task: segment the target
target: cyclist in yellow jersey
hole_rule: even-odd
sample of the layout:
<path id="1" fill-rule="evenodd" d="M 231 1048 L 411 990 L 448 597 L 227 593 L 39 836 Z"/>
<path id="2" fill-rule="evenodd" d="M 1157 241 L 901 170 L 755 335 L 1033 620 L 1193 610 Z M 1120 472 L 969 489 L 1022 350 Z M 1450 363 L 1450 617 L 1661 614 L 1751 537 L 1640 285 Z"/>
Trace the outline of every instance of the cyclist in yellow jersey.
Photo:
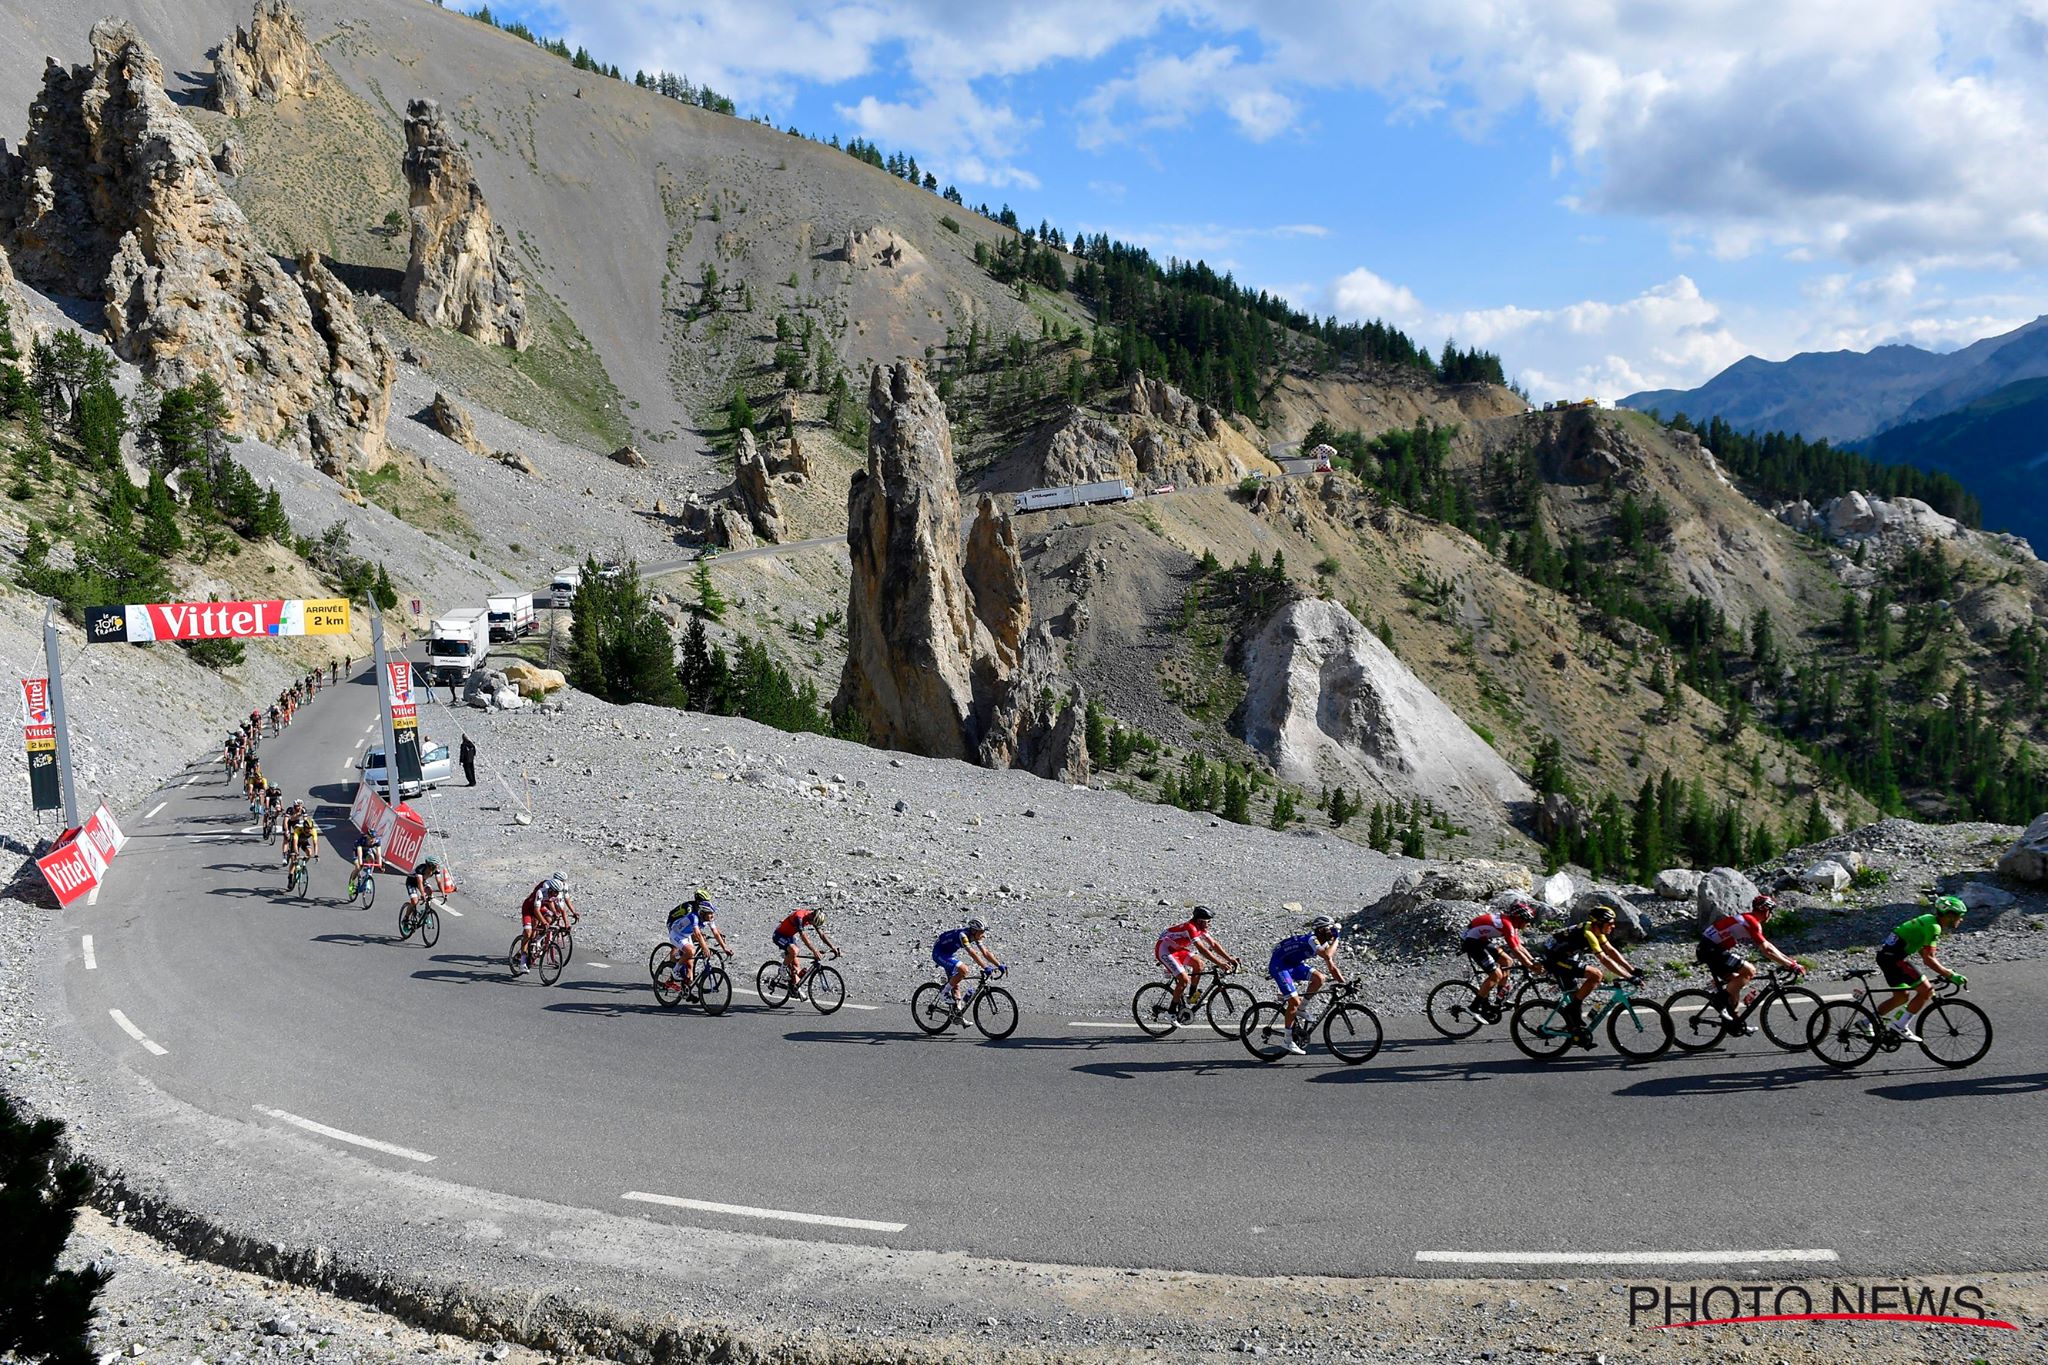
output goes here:
<path id="1" fill-rule="evenodd" d="M 1603 966 L 1639 982 L 1644 978 L 1607 940 L 1617 918 L 1611 906 L 1595 907 L 1584 920 L 1557 932 L 1545 944 L 1541 960 L 1565 993 L 1562 1008 L 1574 1039 L 1582 1047 L 1592 1047 L 1592 1040 L 1583 1023 L 1583 1002 L 1605 977 Z"/>

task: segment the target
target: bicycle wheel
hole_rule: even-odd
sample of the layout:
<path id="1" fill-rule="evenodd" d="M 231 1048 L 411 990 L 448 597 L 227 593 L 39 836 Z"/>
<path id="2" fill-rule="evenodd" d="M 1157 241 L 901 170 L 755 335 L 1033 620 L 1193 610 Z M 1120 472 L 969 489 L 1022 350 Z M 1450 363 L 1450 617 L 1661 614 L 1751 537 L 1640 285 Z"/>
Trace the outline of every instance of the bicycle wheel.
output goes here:
<path id="1" fill-rule="evenodd" d="M 292 885 L 298 898 L 303 899 L 307 896 L 309 884 L 309 868 L 302 862 L 295 871 L 292 878 Z"/>
<path id="2" fill-rule="evenodd" d="M 715 1017 L 724 1014 L 730 1006 L 732 995 L 732 985 L 730 977 L 726 971 L 718 967 L 706 967 L 698 978 L 699 1001 L 707 1015 Z"/>
<path id="3" fill-rule="evenodd" d="M 1947 1068 L 1960 1068 L 1972 1065 L 1988 1053 L 1993 1041 L 1993 1028 L 1987 1014 L 1972 1003 L 1955 999 L 1942 999 L 1933 1003 L 1921 1014 L 1918 1025 L 1922 1050 L 1930 1059 Z"/>
<path id="4" fill-rule="evenodd" d="M 1694 989 L 1675 992 L 1663 1004 L 1673 1032 L 1673 1042 L 1683 1052 L 1699 1052 L 1713 1047 L 1721 1041 L 1725 1032 L 1724 1016 L 1712 993 L 1706 990 Z"/>
<path id="5" fill-rule="evenodd" d="M 515 979 L 527 969 L 519 965 L 525 935 L 523 933 L 515 936 L 506 955 L 508 970 Z"/>
<path id="6" fill-rule="evenodd" d="M 1241 1039 L 1249 1052 L 1261 1062 L 1271 1063 L 1287 1055 L 1289 1031 L 1283 1006 L 1272 1002 L 1255 1004 L 1245 1015 Z"/>
<path id="7" fill-rule="evenodd" d="M 559 958 L 558 975 L 560 967 L 565 967 L 573 957 L 574 947 L 573 931 L 565 926 L 557 930 L 554 937 L 559 949 Z"/>
<path id="8" fill-rule="evenodd" d="M 650 975 L 654 994 L 659 1005 L 671 1009 L 677 1007 L 683 998 L 683 987 L 667 954 L 667 944 L 657 945 L 656 952 L 659 956 L 650 958 Z"/>
<path id="9" fill-rule="evenodd" d="M 415 930 L 419 927 L 418 918 L 413 902 L 408 900 L 401 908 L 398 920 L 399 941 L 403 942 L 409 939 Z"/>
<path id="10" fill-rule="evenodd" d="M 842 974 L 836 969 L 821 965 L 814 968 L 806 984 L 806 993 L 812 1006 L 822 1015 L 828 1015 L 835 1012 L 843 1005 L 845 997 L 845 984 Z"/>
<path id="11" fill-rule="evenodd" d="M 763 963 L 757 972 L 755 990 L 763 1005 L 771 1009 L 779 1008 L 790 1000 L 790 988 L 783 965 L 779 960 L 771 960 Z"/>
<path id="12" fill-rule="evenodd" d="M 1133 996 L 1131 1010 L 1135 1022 L 1141 1031 L 1151 1037 L 1164 1037 L 1174 1032 L 1179 1027 L 1172 1008 L 1172 988 L 1162 982 L 1150 982 L 1137 989 Z"/>
<path id="13" fill-rule="evenodd" d="M 1673 1044 L 1673 1024 L 1663 1005 L 1653 1000 L 1635 999 L 1610 1014 L 1607 1031 L 1616 1052 L 1631 1060 L 1646 1061 L 1663 1055 Z"/>
<path id="14" fill-rule="evenodd" d="M 1560 998 L 1560 991 L 1554 979 L 1547 976 L 1527 976 L 1511 996 L 1510 1007 L 1517 1007 L 1531 1000 L 1542 1000 L 1554 1003 Z"/>
<path id="15" fill-rule="evenodd" d="M 1477 1031 L 1483 1021 L 1477 1011 L 1478 993 L 1476 987 L 1468 981 L 1453 979 L 1441 982 L 1431 989 L 1426 999 L 1425 1012 L 1432 1027 L 1442 1036 L 1455 1039 L 1468 1037 Z"/>
<path id="16" fill-rule="evenodd" d="M 1845 1001 L 1829 1004 L 1812 1019 L 1809 1030 L 1809 1047 L 1824 1064 L 1839 1070 L 1851 1069 L 1869 1060 L 1878 1048 L 1878 1020 L 1868 1008 L 1858 1002 Z"/>
<path id="17" fill-rule="evenodd" d="M 1804 1051 L 1809 1045 L 1811 1023 L 1824 1007 L 1825 1003 L 1818 994 L 1806 988 L 1794 986 L 1776 989 L 1764 999 L 1757 1013 L 1764 1033 L 1772 1044 L 1785 1051 L 1794 1052 Z"/>
<path id="18" fill-rule="evenodd" d="M 1562 1013 L 1554 1002 L 1536 998 L 1517 1007 L 1510 1020 L 1510 1037 L 1516 1047 L 1532 1060 L 1549 1061 L 1562 1054 L 1571 1044 Z"/>
<path id="19" fill-rule="evenodd" d="M 372 874 L 366 872 L 359 876 L 356 893 L 363 909 L 373 908 L 376 897 L 376 881 Z"/>
<path id="20" fill-rule="evenodd" d="M 543 985 L 551 987 L 558 981 L 569 958 L 569 946 L 561 935 L 550 935 L 544 943 L 538 955 L 538 975 Z"/>
<path id="21" fill-rule="evenodd" d="M 911 1010 L 914 1024 L 927 1035 L 940 1035 L 954 1022 L 950 1003 L 945 997 L 943 984 L 936 982 L 928 982 L 916 988 L 911 999 Z"/>
<path id="22" fill-rule="evenodd" d="M 421 912 L 419 926 L 422 944 L 430 949 L 437 944 L 440 929 L 440 921 L 437 913 L 430 907 Z"/>
<path id="23" fill-rule="evenodd" d="M 1234 1040 L 1241 1037 L 1246 1017 L 1257 1001 L 1250 989 L 1235 984 L 1225 983 L 1212 988 L 1207 1007 L 1207 1016 L 1211 1026 L 1220 1036 Z"/>
<path id="24" fill-rule="evenodd" d="M 991 1041 L 1000 1041 L 1010 1036 L 1018 1026 L 1019 1016 L 1014 997 L 1005 989 L 994 986 L 985 986 L 977 993 L 973 1008 L 973 1019 L 978 1029 Z"/>
<path id="25" fill-rule="evenodd" d="M 1322 1030 L 1323 1041 L 1327 1049 L 1347 1065 L 1358 1065 L 1370 1060 L 1380 1049 L 1384 1033 L 1376 1013 L 1365 1005 L 1347 1002 L 1334 1006 L 1326 1015 Z"/>

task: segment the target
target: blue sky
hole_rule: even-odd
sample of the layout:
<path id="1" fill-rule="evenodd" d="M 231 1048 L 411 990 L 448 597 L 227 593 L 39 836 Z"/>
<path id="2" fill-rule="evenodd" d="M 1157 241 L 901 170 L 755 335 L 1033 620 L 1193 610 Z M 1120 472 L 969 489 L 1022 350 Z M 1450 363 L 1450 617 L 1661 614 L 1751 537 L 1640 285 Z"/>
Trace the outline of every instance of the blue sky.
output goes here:
<path id="1" fill-rule="evenodd" d="M 1024 219 L 1143 243 L 1162 256 L 1201 257 L 1318 314 L 1387 318 L 1433 347 L 1447 337 L 1495 349 L 1538 399 L 1697 384 L 1736 359 L 1909 340 L 1939 349 L 2012 328 L 2048 306 L 2048 0 L 1720 0 L 1713 4 L 1362 0 L 841 0 L 514 0 L 492 8 L 623 67 L 675 70 L 737 99 L 742 113 L 908 152 L 974 202 L 1010 203 Z"/>

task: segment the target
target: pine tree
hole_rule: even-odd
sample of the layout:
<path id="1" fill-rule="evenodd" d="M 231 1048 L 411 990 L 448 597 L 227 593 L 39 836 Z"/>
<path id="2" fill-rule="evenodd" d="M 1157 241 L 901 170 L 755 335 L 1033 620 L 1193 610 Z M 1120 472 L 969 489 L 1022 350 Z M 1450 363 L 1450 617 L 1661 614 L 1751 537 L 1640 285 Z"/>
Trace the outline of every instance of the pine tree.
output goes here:
<path id="1" fill-rule="evenodd" d="M 722 620 L 728 604 L 713 582 L 707 561 L 699 559 L 694 570 L 692 583 L 697 599 L 694 611 L 699 615 L 714 621 Z"/>
<path id="2" fill-rule="evenodd" d="M 0 1226 L 8 1230 L 9 1255 L 0 1271 L 0 1355 L 61 1365 L 90 1365 L 96 1357 L 88 1331 L 97 1312 L 93 1302 L 112 1276 L 93 1262 L 75 1270 L 59 1269 L 59 1259 L 71 1236 L 78 1213 L 92 1193 L 94 1179 L 84 1164 L 66 1159 L 61 1146 L 63 1124 L 54 1120 L 25 1120 L 6 1097 L 0 1095 Z"/>
<path id="3" fill-rule="evenodd" d="M 677 674 L 672 635 L 666 622 L 653 608 L 635 564 L 629 563 L 622 572 L 606 577 L 594 559 L 587 561 L 572 611 L 570 654 L 571 683 L 580 689 L 611 702 L 680 705 L 684 691 Z"/>

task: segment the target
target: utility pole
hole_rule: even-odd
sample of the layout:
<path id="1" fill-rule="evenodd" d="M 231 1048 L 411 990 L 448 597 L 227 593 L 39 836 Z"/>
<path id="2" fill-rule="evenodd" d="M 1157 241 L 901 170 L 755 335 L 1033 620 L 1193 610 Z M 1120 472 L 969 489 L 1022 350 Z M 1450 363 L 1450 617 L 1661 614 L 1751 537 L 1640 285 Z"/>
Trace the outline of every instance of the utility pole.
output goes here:
<path id="1" fill-rule="evenodd" d="M 49 693 L 66 829 L 76 829 L 81 825 L 68 736 L 68 719 L 61 677 L 60 640 L 56 623 L 56 605 L 54 601 L 45 601 L 44 640 L 49 681 Z"/>
<path id="2" fill-rule="evenodd" d="M 394 809 L 401 799 L 396 736 L 393 720 L 390 674 L 387 661 L 381 612 L 373 600 L 370 607 L 374 662 L 379 699 L 379 717 L 383 736 L 388 800 Z"/>

